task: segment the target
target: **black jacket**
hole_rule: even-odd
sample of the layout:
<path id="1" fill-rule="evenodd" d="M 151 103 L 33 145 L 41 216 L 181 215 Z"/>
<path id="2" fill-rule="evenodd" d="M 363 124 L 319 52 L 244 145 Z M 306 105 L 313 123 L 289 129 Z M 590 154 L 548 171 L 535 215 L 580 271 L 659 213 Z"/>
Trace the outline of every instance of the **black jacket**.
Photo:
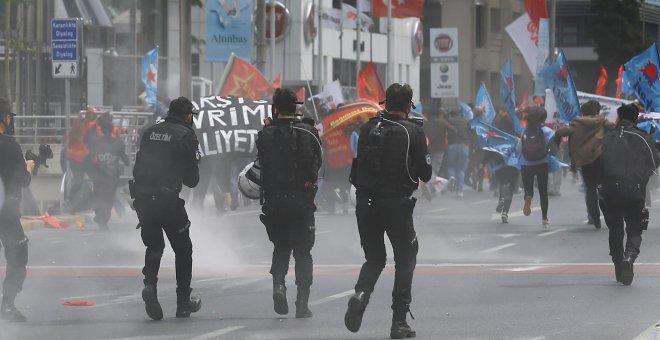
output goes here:
<path id="1" fill-rule="evenodd" d="M 384 196 L 409 196 L 417 189 L 419 180 L 428 182 L 432 176 L 431 160 L 426 143 L 426 137 L 421 125 L 394 115 L 385 113 L 380 116 L 371 119 L 361 127 L 357 155 L 351 174 L 352 182 L 359 192 L 371 193 Z"/>
<path id="2" fill-rule="evenodd" d="M 460 114 L 451 115 L 447 120 L 454 129 L 450 129 L 448 132 L 448 144 L 463 144 L 468 145 L 470 142 L 470 135 L 471 131 L 470 122 L 466 119 Z"/>
<path id="3" fill-rule="evenodd" d="M 91 151 L 92 159 L 92 163 L 103 175 L 114 178 L 118 178 L 121 174 L 123 168 L 119 163 L 120 161 L 127 165 L 129 164 L 129 159 L 125 152 L 125 145 L 121 140 L 113 138 L 112 136 L 102 136 L 94 145 Z"/>
<path id="4" fill-rule="evenodd" d="M 5 191 L 5 195 L 19 201 L 22 197 L 22 188 L 29 186 L 31 180 L 31 176 L 26 167 L 26 163 L 20 146 L 12 135 L 0 134 L 0 177 L 4 185 Z"/>
<path id="5" fill-rule="evenodd" d="M 200 157 L 198 150 L 198 140 L 192 127 L 186 125 L 183 121 L 168 116 L 165 120 L 146 129 L 142 137 L 133 172 L 137 191 L 151 195 L 156 194 L 165 188 L 169 192 L 178 194 L 183 185 L 193 188 L 199 183 L 199 171 L 198 164 Z"/>
<path id="6" fill-rule="evenodd" d="M 446 149 L 445 142 L 445 137 L 449 131 L 456 132 L 454 127 L 449 124 L 444 118 L 438 118 L 430 118 L 424 125 L 424 130 L 429 140 L 428 150 L 432 153 L 437 153 L 442 152 Z"/>

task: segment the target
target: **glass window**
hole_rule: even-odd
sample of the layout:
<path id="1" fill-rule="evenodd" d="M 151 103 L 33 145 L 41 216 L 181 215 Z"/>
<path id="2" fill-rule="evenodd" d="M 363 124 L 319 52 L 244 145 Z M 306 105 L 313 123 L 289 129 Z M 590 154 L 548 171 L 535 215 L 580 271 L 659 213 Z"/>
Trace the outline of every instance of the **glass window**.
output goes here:
<path id="1" fill-rule="evenodd" d="M 476 24 L 475 31 L 476 35 L 475 39 L 476 43 L 476 47 L 479 48 L 484 47 L 486 43 L 486 22 L 487 18 L 486 13 L 486 7 L 482 5 L 478 5 L 476 8 Z"/>

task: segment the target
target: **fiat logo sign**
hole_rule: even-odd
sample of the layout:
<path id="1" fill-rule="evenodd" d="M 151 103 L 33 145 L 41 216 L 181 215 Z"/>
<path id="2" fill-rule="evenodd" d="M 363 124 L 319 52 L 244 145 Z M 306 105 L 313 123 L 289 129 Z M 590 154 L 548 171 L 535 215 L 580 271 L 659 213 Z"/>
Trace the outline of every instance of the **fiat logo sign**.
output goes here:
<path id="1" fill-rule="evenodd" d="M 290 15 L 289 11 L 284 4 L 279 1 L 274 1 L 275 7 L 275 39 L 280 40 L 287 34 L 290 27 Z M 271 38 L 270 25 L 270 17 L 273 1 L 268 1 L 264 7 L 265 11 L 266 27 L 264 31 L 266 40 Z"/>
<path id="2" fill-rule="evenodd" d="M 446 53 L 453 48 L 453 41 L 451 37 L 449 35 L 445 34 L 439 34 L 434 40 L 434 45 L 437 50 L 441 52 Z"/>

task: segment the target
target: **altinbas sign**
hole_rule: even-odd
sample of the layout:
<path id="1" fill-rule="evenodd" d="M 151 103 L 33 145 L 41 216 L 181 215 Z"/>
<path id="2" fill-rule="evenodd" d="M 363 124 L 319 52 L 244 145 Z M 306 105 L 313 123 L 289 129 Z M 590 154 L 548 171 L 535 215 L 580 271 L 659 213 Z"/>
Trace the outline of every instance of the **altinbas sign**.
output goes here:
<path id="1" fill-rule="evenodd" d="M 237 55 L 245 59 L 251 59 L 252 55 L 252 21 L 253 7 L 252 0 L 217 0 L 217 1 L 207 1 L 207 32 L 206 37 L 207 61 L 214 62 L 226 62 L 229 58 L 232 52 Z"/>

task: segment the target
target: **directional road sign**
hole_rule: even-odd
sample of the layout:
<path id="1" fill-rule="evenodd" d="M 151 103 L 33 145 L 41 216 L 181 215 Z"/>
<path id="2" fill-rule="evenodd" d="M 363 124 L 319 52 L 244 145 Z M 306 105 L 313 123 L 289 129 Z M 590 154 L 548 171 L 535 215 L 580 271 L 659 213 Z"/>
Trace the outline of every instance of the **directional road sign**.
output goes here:
<path id="1" fill-rule="evenodd" d="M 80 61 L 82 33 L 82 21 L 76 18 L 68 18 L 64 19 L 51 19 L 51 46 L 52 74 L 53 78 L 77 78 L 80 74 L 79 68 L 80 66 Z"/>

